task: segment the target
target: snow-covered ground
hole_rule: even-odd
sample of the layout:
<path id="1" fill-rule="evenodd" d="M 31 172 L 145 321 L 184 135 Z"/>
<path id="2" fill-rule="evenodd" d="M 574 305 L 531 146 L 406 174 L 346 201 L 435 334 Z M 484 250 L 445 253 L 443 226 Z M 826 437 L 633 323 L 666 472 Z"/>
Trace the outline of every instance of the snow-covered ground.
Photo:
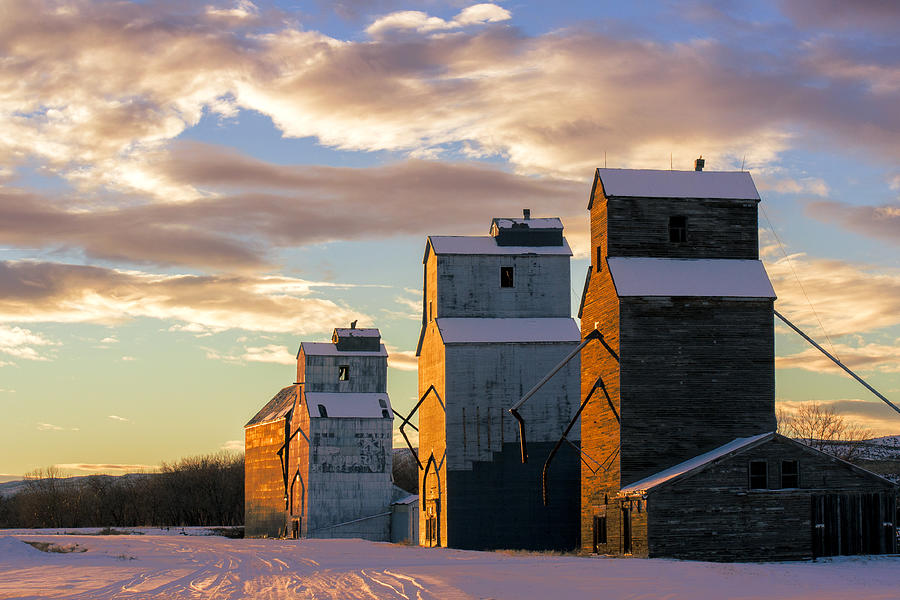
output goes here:
<path id="1" fill-rule="evenodd" d="M 853 557 L 809 563 L 723 564 L 658 560 L 620 559 L 429 549 L 355 540 L 258 540 L 176 535 L 180 530 L 148 532 L 141 536 L 50 535 L 46 533 L 0 531 L 0 598 L 64 598 L 84 600 L 123 599 L 203 599 L 362 598 L 411 599 L 497 598 L 566 600 L 571 598 L 636 599 L 747 599 L 751 598 L 832 599 L 897 599 L 900 595 L 900 557 Z M 82 550 L 64 554 L 41 552 L 21 540 L 46 542 Z"/>

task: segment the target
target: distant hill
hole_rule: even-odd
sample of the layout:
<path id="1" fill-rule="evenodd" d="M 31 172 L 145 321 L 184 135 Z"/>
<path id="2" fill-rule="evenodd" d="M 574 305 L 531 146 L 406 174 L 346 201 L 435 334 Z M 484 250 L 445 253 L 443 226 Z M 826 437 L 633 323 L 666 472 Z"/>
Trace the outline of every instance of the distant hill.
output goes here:
<path id="1" fill-rule="evenodd" d="M 65 487 L 83 485 L 91 477 L 107 480 L 117 480 L 126 481 L 147 476 L 147 474 L 139 473 L 133 473 L 121 475 L 94 475 L 78 476 L 59 478 L 59 480 Z M 17 480 L 3 483 L 0 483 L 0 497 L 11 497 L 26 487 L 27 480 Z"/>

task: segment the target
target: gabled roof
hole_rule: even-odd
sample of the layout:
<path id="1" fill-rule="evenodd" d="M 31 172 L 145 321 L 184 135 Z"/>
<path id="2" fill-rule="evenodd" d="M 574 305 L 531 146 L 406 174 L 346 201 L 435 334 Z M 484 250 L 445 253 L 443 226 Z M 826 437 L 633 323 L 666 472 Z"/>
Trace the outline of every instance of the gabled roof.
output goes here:
<path id="1" fill-rule="evenodd" d="M 307 356 L 312 356 L 316 355 L 323 356 L 388 356 L 385 346 L 381 343 L 378 351 L 370 351 L 338 350 L 336 344 L 329 342 L 301 342 L 300 347 Z"/>
<path id="2" fill-rule="evenodd" d="M 761 260 L 721 259 L 689 259 L 626 257 L 609 257 L 607 261 L 618 297 L 649 296 L 672 296 L 676 297 L 695 296 L 761 298 L 775 299 L 776 295 Z"/>
<path id="3" fill-rule="evenodd" d="M 650 491 L 691 476 L 703 471 L 711 465 L 722 461 L 730 457 L 775 439 L 794 445 L 804 451 L 826 457 L 831 461 L 841 464 L 861 475 L 875 479 L 896 489 L 899 485 L 870 471 L 774 432 L 769 432 L 754 436 L 736 439 L 724 445 L 621 488 L 619 492 L 620 496 L 638 494 Z"/>
<path id="4" fill-rule="evenodd" d="M 245 426 L 245 428 L 251 426 L 274 421 L 285 418 L 292 408 L 296 397 L 297 385 L 291 385 L 280 390 Z"/>
<path id="5" fill-rule="evenodd" d="M 669 481 L 700 470 L 706 466 L 720 459 L 738 451 L 752 446 L 775 436 L 775 432 L 769 432 L 750 437 L 739 438 L 715 449 L 673 466 L 622 488 L 619 493 L 621 495 L 632 494 L 647 491 Z"/>
<path id="6" fill-rule="evenodd" d="M 634 169 L 596 169 L 595 182 L 599 179 L 606 197 L 668 198 L 728 199 L 758 201 L 760 198 L 749 172 L 717 172 Z"/>
<path id="7" fill-rule="evenodd" d="M 426 251 L 422 262 L 426 262 L 430 251 L 436 254 L 453 255 L 553 255 L 572 256 L 572 251 L 564 238 L 562 245 L 552 246 L 506 246 L 498 245 L 494 237 L 490 236 L 427 236 Z"/>
<path id="8" fill-rule="evenodd" d="M 565 317 L 557 318 L 439 318 L 435 320 L 444 344 L 467 343 L 521 343 L 544 342 L 579 342 L 581 338 L 580 331 L 574 319 Z"/>
<path id="9" fill-rule="evenodd" d="M 305 392 L 304 396 L 307 412 L 310 418 L 319 418 L 323 416 L 317 406 L 322 405 L 328 418 L 385 418 L 394 419 L 388 394 L 384 393 L 315 392 Z M 387 411 L 387 418 L 382 411 Z"/>

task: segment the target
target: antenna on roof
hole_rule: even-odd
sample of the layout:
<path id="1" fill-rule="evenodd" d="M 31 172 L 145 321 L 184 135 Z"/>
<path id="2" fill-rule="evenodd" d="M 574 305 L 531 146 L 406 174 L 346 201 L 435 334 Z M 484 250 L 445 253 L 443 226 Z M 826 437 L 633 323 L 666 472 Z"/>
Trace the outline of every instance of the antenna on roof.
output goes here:
<path id="1" fill-rule="evenodd" d="M 670 170 L 673 170 L 673 154 L 674 153 L 670 152 Z"/>
<path id="2" fill-rule="evenodd" d="M 744 170 L 744 167 L 746 155 L 744 154 L 743 158 L 742 156 L 741 172 L 745 171 Z"/>
<path id="3" fill-rule="evenodd" d="M 607 153 L 605 149 L 604 152 L 604 168 L 607 168 Z"/>

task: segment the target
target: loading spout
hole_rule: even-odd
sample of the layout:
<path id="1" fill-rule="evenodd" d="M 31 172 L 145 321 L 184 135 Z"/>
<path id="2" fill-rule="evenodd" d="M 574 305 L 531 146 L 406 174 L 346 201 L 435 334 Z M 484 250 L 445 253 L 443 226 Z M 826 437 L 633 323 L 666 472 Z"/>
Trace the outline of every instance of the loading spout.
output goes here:
<path id="1" fill-rule="evenodd" d="M 544 386 L 549 380 L 576 356 L 593 340 L 598 340 L 609 353 L 618 361 L 619 359 L 618 355 L 608 344 L 605 340 L 602 334 L 598 329 L 594 329 L 580 342 L 578 346 L 545 376 L 515 404 L 507 411 L 519 422 L 519 432 L 522 460 L 523 463 L 527 463 L 528 456 L 527 452 L 526 433 L 526 426 L 524 418 L 520 415 L 518 411 L 524 404 L 528 400 Z"/>
<path id="2" fill-rule="evenodd" d="M 836 358 L 827 351 L 810 337 L 777 311 L 773 311 L 777 317 L 838 366 L 842 369 L 895 411 L 900 413 L 900 408 L 889 400 Z"/>

